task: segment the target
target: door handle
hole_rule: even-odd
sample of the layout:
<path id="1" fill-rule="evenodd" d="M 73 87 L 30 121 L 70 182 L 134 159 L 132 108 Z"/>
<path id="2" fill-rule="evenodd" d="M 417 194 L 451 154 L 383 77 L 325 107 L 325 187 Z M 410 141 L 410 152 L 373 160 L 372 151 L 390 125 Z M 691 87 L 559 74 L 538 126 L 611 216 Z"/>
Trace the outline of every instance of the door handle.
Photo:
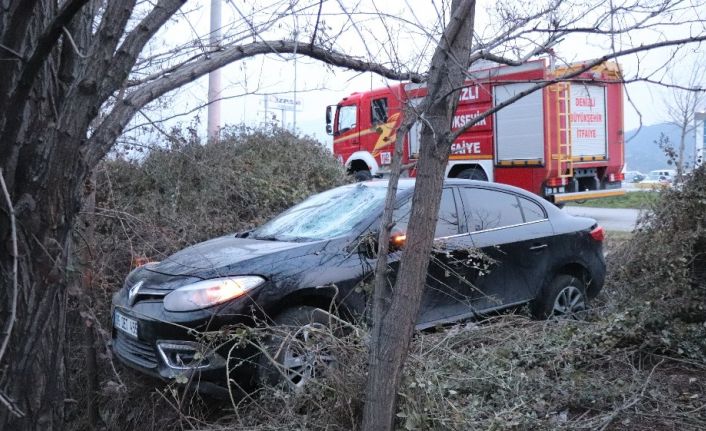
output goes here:
<path id="1" fill-rule="evenodd" d="M 529 250 L 534 251 L 539 251 L 548 247 L 548 243 L 547 245 L 546 243 L 542 244 L 537 243 L 530 247 L 529 246 Z"/>

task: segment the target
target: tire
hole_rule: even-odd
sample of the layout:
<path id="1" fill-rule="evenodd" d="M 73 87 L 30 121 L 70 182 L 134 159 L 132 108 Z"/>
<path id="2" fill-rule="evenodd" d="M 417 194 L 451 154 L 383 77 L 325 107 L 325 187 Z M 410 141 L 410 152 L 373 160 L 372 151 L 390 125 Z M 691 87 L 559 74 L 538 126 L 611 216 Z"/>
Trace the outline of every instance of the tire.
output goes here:
<path id="1" fill-rule="evenodd" d="M 359 182 L 368 181 L 372 179 L 372 175 L 370 171 L 371 170 L 360 170 L 353 173 L 356 182 Z"/>
<path id="2" fill-rule="evenodd" d="M 329 325 L 329 320 L 326 312 L 318 308 L 309 306 L 300 306 L 286 309 L 274 319 L 273 334 L 267 337 L 263 347 L 267 355 L 261 353 L 259 358 L 257 380 L 260 385 L 269 387 L 278 386 L 297 392 L 302 391 L 310 380 L 322 374 L 336 362 L 325 346 L 325 340 Z"/>
<path id="3" fill-rule="evenodd" d="M 543 290 L 538 298 L 531 303 L 531 310 L 534 317 L 538 319 L 559 318 L 576 318 L 578 314 L 587 309 L 587 298 L 585 285 L 581 280 L 573 276 L 565 274 L 560 274 L 553 279 Z"/>
<path id="4" fill-rule="evenodd" d="M 488 181 L 488 177 L 482 169 L 478 167 L 472 167 L 463 170 L 458 174 L 456 178 L 462 179 L 466 179 L 482 181 Z"/>

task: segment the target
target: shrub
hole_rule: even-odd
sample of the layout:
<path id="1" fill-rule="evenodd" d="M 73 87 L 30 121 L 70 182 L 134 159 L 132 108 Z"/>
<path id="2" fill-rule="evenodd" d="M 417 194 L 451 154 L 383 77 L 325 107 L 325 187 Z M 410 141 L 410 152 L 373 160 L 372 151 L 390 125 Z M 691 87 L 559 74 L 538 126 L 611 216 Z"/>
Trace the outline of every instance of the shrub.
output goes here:
<path id="1" fill-rule="evenodd" d="M 632 238 L 610 254 L 608 285 L 584 321 L 530 321 L 523 313 L 499 316 L 477 322 L 417 334 L 411 346 L 399 395 L 397 428 L 406 430 L 653 429 L 705 429 L 706 423 L 703 394 L 706 389 L 706 333 L 704 307 L 706 292 L 706 173 L 702 167 L 682 188 L 665 192 L 641 220 Z M 320 147 L 295 144 L 296 139 L 283 132 L 239 131 L 233 133 L 231 144 L 175 144 L 171 149 L 152 153 L 143 162 L 108 161 L 99 183 L 101 209 L 96 260 L 105 297 L 92 308 L 87 320 L 107 326 L 107 293 L 118 287 L 132 255 L 146 254 L 154 259 L 190 243 L 225 232 L 247 228 L 314 191 L 343 182 L 343 171 Z M 132 378 L 130 373 L 104 365 L 101 376 L 101 414 L 108 429 L 174 428 L 272 430 L 344 430 L 358 427 L 364 400 L 368 335 L 364 323 L 346 337 L 329 340 L 332 350 L 341 365 L 297 396 L 274 388 L 262 389 L 243 402 L 219 410 L 172 385 L 166 387 Z M 261 339 L 264 328 L 247 332 L 250 341 Z M 297 153 L 302 147 L 321 158 L 303 156 Z M 307 184 L 297 184 L 297 179 L 308 178 Z"/>
<path id="2" fill-rule="evenodd" d="M 145 429 L 148 423 L 153 429 L 166 429 L 184 419 L 181 413 L 189 408 L 201 415 L 208 411 L 202 404 L 189 402 L 183 410 L 178 407 L 184 402 L 176 390 L 154 390 L 159 382 L 140 376 L 136 380 L 131 372 L 113 364 L 108 346 L 110 338 L 110 307 L 112 294 L 120 288 L 136 257 L 159 260 L 184 247 L 220 235 L 250 229 L 308 196 L 348 181 L 344 170 L 329 151 L 312 139 L 295 136 L 285 130 L 232 127 L 223 131 L 220 142 L 201 144 L 193 134 L 176 131 L 164 148 L 154 149 L 139 159 L 128 160 L 122 157 L 104 161 L 96 172 L 96 215 L 83 213 L 76 227 L 76 256 L 87 256 L 87 261 L 76 260 L 75 269 L 83 271 L 84 289 L 72 289 L 71 308 L 69 316 L 70 390 L 77 402 L 68 411 L 69 429 L 87 428 L 85 407 L 87 398 L 92 396 L 85 389 L 86 373 L 97 373 L 100 380 L 100 395 L 97 400 L 102 421 L 110 429 Z M 97 359 L 98 370 L 86 372 L 86 356 Z M 95 232 L 90 233 L 90 221 Z"/>
<path id="3" fill-rule="evenodd" d="M 341 184 L 346 180 L 345 172 L 329 151 L 311 139 L 297 137 L 284 130 L 267 130 L 239 127 L 224 129 L 222 141 L 203 145 L 196 140 L 175 139 L 167 148 L 154 150 L 141 160 L 118 159 L 104 162 L 98 171 L 97 186 L 97 228 L 96 245 L 106 264 L 99 270 L 110 278 L 110 283 L 117 284 L 126 275 L 130 262 L 139 255 L 156 261 L 188 245 L 221 235 L 252 228 L 310 195 Z"/>

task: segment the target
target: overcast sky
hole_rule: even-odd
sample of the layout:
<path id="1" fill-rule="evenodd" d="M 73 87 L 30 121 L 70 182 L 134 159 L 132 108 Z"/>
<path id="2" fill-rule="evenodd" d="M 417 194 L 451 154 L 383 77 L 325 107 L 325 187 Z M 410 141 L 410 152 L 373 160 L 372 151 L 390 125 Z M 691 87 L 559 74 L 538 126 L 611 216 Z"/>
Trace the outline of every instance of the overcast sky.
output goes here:
<path id="1" fill-rule="evenodd" d="M 294 99 L 294 89 L 301 108 L 296 115 L 297 130 L 330 145 L 331 138 L 325 134 L 324 108 L 355 91 L 364 91 L 386 85 L 386 80 L 369 73 L 361 74 L 330 67 L 300 55 L 295 62 L 293 55 L 267 55 L 236 63 L 222 69 L 223 98 L 221 119 L 224 124 L 242 124 L 257 126 L 265 120 L 264 99 L 268 94 Z M 416 0 L 377 2 L 370 0 L 354 1 L 338 0 L 324 3 L 324 30 L 331 34 L 342 32 L 336 41 L 336 48 L 357 56 L 378 58 L 384 61 L 401 60 L 410 68 L 422 71 L 435 46 L 432 40 L 414 27 L 432 29 L 438 24 L 442 3 Z M 703 51 L 692 49 L 675 50 L 671 48 L 619 59 L 626 79 L 649 75 L 651 79 L 685 81 L 693 64 L 703 60 Z M 641 113 L 643 125 L 648 125 L 668 121 L 664 101 L 671 91 L 642 81 L 627 84 L 624 122 L 626 131 L 638 127 Z M 155 51 L 190 42 L 198 38 L 207 42 L 209 30 L 209 0 L 189 3 L 174 23 L 167 26 L 151 49 Z M 206 102 L 208 80 L 204 78 L 176 92 L 166 106 L 149 113 L 152 120 L 185 114 L 167 122 L 171 126 L 178 121 L 189 122 L 198 114 L 200 121 L 199 131 L 205 135 L 206 108 L 196 109 Z M 282 8 L 273 7 L 274 1 L 249 2 L 224 0 L 222 19 L 224 33 L 233 36 L 244 28 L 243 16 L 253 17 L 249 25 L 266 25 L 268 18 L 282 14 Z M 582 35 L 569 36 L 555 48 L 558 57 L 569 62 L 591 59 L 607 52 L 611 40 L 593 35 Z M 634 32 L 612 41 L 617 48 L 671 38 L 686 37 L 691 33 L 704 31 L 702 23 L 669 27 L 669 22 L 677 22 L 685 17 L 673 16 L 666 19 L 667 26 Z M 289 15 L 261 34 L 264 39 L 286 38 L 298 27 L 303 32 L 310 28 L 317 11 L 305 8 L 296 18 Z M 483 39 L 492 36 L 498 27 L 497 2 L 482 0 L 477 8 L 476 31 Z M 665 67 L 666 59 L 677 58 L 679 67 Z M 293 126 L 293 113 L 284 113 L 287 128 Z M 397 19 L 375 17 L 367 12 L 381 12 Z M 270 110 L 269 115 L 282 120 L 282 111 Z M 137 116 L 133 124 L 145 123 L 145 118 Z M 304 6 L 318 4 L 310 1 L 297 3 Z M 513 1 L 521 7 L 533 4 Z M 253 37 L 240 42 L 252 42 Z"/>

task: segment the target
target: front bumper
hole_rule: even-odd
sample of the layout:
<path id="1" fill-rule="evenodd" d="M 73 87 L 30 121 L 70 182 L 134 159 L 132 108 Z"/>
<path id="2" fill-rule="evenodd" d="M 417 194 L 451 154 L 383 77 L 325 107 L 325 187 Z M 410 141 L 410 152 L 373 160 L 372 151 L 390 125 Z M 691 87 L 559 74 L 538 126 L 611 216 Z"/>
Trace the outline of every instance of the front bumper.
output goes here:
<path id="1" fill-rule="evenodd" d="M 144 313 L 148 310 L 163 310 L 161 301 L 150 301 L 139 303 L 133 308 L 127 307 L 114 299 L 113 321 L 116 312 L 137 322 L 137 338 L 112 325 L 112 349 L 116 357 L 124 364 L 138 371 L 164 380 L 187 384 L 198 391 L 212 396 L 221 397 L 227 396 L 229 378 L 234 384 L 232 389 L 238 391 L 251 389 L 254 385 L 257 368 L 258 350 L 249 344 L 237 344 L 236 340 L 220 331 L 226 325 L 249 324 L 248 319 L 236 316 L 226 323 L 222 317 L 212 316 L 208 319 L 198 318 L 192 321 L 172 322 L 163 318 L 157 319 L 150 316 L 159 316 L 158 312 Z M 208 329 L 209 333 L 215 335 L 203 335 Z"/>

